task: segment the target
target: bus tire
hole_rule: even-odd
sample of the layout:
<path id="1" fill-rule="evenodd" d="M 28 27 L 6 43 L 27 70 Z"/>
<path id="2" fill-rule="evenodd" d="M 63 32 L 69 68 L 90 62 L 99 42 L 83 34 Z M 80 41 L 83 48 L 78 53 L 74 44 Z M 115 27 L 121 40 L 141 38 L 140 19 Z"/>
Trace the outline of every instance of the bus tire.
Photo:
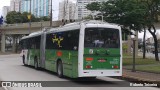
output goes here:
<path id="1" fill-rule="evenodd" d="M 95 78 L 97 77 L 88 77 L 88 79 L 93 80 L 97 79 Z"/>
<path id="2" fill-rule="evenodd" d="M 27 65 L 25 63 L 25 56 L 23 55 L 22 57 L 23 65 Z"/>
<path id="3" fill-rule="evenodd" d="M 37 57 L 35 57 L 34 62 L 34 68 L 38 70 L 39 69 L 38 66 L 38 62 Z"/>
<path id="4" fill-rule="evenodd" d="M 79 79 L 82 81 L 91 81 L 96 80 L 96 77 L 80 77 Z"/>
<path id="5" fill-rule="evenodd" d="M 63 68 L 62 61 L 58 61 L 57 66 L 57 71 L 58 77 L 62 78 L 63 76 Z"/>

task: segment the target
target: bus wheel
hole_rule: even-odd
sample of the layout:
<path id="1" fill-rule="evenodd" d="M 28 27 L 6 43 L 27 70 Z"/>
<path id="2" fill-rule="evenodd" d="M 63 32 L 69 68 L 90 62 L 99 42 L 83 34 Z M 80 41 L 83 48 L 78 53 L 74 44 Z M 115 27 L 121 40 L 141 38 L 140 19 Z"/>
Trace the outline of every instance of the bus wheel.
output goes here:
<path id="1" fill-rule="evenodd" d="M 27 65 L 25 63 L 25 56 L 23 54 L 22 58 L 23 62 L 23 65 Z"/>
<path id="2" fill-rule="evenodd" d="M 62 62 L 60 61 L 58 61 L 57 69 L 57 73 L 60 78 L 64 77 L 63 76 L 63 69 Z"/>
<path id="3" fill-rule="evenodd" d="M 93 80 L 97 79 L 95 78 L 97 77 L 88 77 L 88 79 Z"/>
<path id="4" fill-rule="evenodd" d="M 34 64 L 34 68 L 37 69 L 38 69 L 38 61 L 35 57 Z"/>

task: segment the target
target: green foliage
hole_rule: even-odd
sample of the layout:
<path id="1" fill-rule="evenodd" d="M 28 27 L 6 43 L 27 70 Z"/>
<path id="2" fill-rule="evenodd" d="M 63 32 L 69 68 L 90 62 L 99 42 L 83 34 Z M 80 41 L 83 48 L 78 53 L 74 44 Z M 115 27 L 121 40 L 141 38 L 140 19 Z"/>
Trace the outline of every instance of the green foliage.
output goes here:
<path id="1" fill-rule="evenodd" d="M 123 28 L 129 27 L 130 29 L 137 30 L 141 30 L 143 24 L 145 23 L 144 18 L 145 13 L 146 9 L 144 5 L 141 3 L 137 3 L 137 1 L 135 0 L 109 0 L 109 1 L 101 3 L 97 3 L 99 2 L 89 4 L 87 8 L 88 9 L 92 11 L 99 11 L 103 13 L 105 21 L 113 23 L 116 23 L 124 26 Z M 95 6 L 100 6 L 96 8 L 93 7 Z M 93 8 L 91 9 L 92 6 Z"/>
<path id="2" fill-rule="evenodd" d="M 139 58 L 136 58 L 136 65 L 146 65 L 153 64 L 151 65 L 156 64 L 160 64 L 160 62 L 158 62 L 153 59 L 142 59 L 141 57 L 137 57 Z M 123 58 L 123 64 L 124 66 L 128 65 L 132 65 L 133 63 L 133 58 L 132 57 L 134 56 L 130 56 L 130 58 Z"/>
<path id="3" fill-rule="evenodd" d="M 22 18 L 23 22 L 21 23 L 29 22 L 29 20 L 27 16 L 28 15 L 30 14 L 27 12 L 23 12 L 22 14 Z"/>
<path id="4" fill-rule="evenodd" d="M 87 15 L 89 16 L 84 17 L 84 19 L 89 20 L 87 19 L 92 20 L 93 19 L 92 15 Z"/>
<path id="5" fill-rule="evenodd" d="M 88 9 L 92 11 L 98 11 L 100 8 L 100 3 L 96 2 L 91 3 L 93 4 L 89 4 L 85 7 Z"/>
<path id="6" fill-rule="evenodd" d="M 27 12 L 19 13 L 21 12 L 18 12 L 12 11 L 8 13 L 6 17 L 6 23 L 8 24 L 21 23 L 25 23 L 29 22 L 29 20 L 27 16 L 31 14 Z M 31 22 L 37 22 L 44 21 L 48 21 L 51 19 L 49 17 L 45 16 L 38 18 L 33 15 L 31 15 Z"/>
<path id="7" fill-rule="evenodd" d="M 7 19 L 6 23 L 11 24 L 15 23 L 19 23 L 23 21 L 20 20 L 22 20 L 21 13 L 13 11 L 11 12 L 9 12 L 6 17 L 6 21 Z"/>
<path id="8" fill-rule="evenodd" d="M 122 48 L 125 49 L 127 49 L 127 44 L 123 44 Z"/>
<path id="9" fill-rule="evenodd" d="M 49 21 L 50 19 L 50 17 L 46 16 L 44 16 L 40 18 L 41 20 L 45 21 Z"/>
<path id="10" fill-rule="evenodd" d="M 123 43 L 122 47 L 123 53 L 127 53 L 127 48 L 128 48 L 126 43 Z"/>
<path id="11" fill-rule="evenodd" d="M 108 22 L 116 23 L 122 25 L 122 32 L 125 33 L 127 29 L 130 30 L 132 30 L 130 29 L 140 31 L 144 28 L 147 27 L 149 32 L 150 32 L 154 39 L 155 53 L 155 57 L 156 61 L 159 61 L 158 52 L 157 40 L 156 33 L 156 29 L 154 25 L 154 23 L 158 22 L 158 15 L 160 15 L 160 0 L 108 0 L 108 1 L 101 3 L 97 3 L 99 2 L 89 4 L 87 8 L 88 9 L 92 11 L 97 11 L 101 12 L 104 16 L 104 20 Z M 94 7 L 97 6 L 96 8 Z"/>

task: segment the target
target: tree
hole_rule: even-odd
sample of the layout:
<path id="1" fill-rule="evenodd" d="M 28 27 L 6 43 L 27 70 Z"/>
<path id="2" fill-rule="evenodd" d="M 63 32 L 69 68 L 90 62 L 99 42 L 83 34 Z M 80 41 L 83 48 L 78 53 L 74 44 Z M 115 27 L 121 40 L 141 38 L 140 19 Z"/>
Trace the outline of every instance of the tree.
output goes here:
<path id="1" fill-rule="evenodd" d="M 99 11 L 101 6 L 102 5 L 98 2 L 92 2 L 92 3 L 87 5 L 86 7 L 88 10 L 95 11 Z"/>
<path id="2" fill-rule="evenodd" d="M 87 15 L 89 16 L 84 17 L 84 19 L 89 20 L 87 19 L 92 20 L 93 18 L 93 16 L 91 15 Z"/>
<path id="3" fill-rule="evenodd" d="M 160 15 L 159 12 L 160 14 L 160 7 L 159 9 L 160 5 L 160 0 L 142 0 L 144 1 L 140 0 L 146 7 L 147 8 L 145 16 L 145 20 L 147 23 L 147 25 L 146 25 L 148 29 L 148 30 L 151 34 L 152 35 L 154 40 L 154 44 L 155 50 L 154 49 L 155 55 L 156 62 L 157 61 L 159 61 L 158 52 L 158 41 L 156 35 L 156 29 L 154 25 L 154 23 L 158 22 L 158 15 Z"/>
<path id="4" fill-rule="evenodd" d="M 146 39 L 145 41 L 146 33 L 146 28 L 144 26 L 144 30 L 143 43 L 143 59 L 147 58 L 146 57 Z"/>
<path id="5" fill-rule="evenodd" d="M 27 16 L 28 15 L 30 14 L 27 12 L 23 12 L 22 14 L 22 18 L 23 22 L 21 23 L 25 23 L 30 21 L 29 20 Z"/>
<path id="6" fill-rule="evenodd" d="M 24 24 L 25 23 L 29 22 L 28 15 L 29 15 L 31 14 L 27 12 L 23 12 L 22 15 L 22 19 Z M 37 19 L 32 13 L 31 18 L 31 22 L 36 22 L 40 20 L 37 20 Z"/>
<path id="7" fill-rule="evenodd" d="M 12 11 L 8 13 L 6 17 L 6 23 L 10 24 L 17 23 L 21 23 L 22 21 L 22 17 L 21 13 L 14 11 Z"/>
<path id="8" fill-rule="evenodd" d="M 44 21 L 50 21 L 50 17 L 46 16 L 42 16 L 40 19 Z"/>
<path id="9" fill-rule="evenodd" d="M 7 19 L 6 23 L 10 24 L 19 23 L 25 23 L 29 22 L 28 15 L 29 15 L 31 14 L 27 12 L 19 13 L 21 12 L 12 11 L 8 13 L 6 17 L 6 21 Z M 40 17 L 41 18 L 35 17 L 32 13 L 31 18 L 31 22 L 40 22 L 41 20 L 45 21 L 49 21 L 50 19 L 50 18 L 46 16 Z"/>
<path id="10" fill-rule="evenodd" d="M 91 10 L 92 11 L 97 11 L 102 12 L 104 16 L 104 20 L 108 22 L 115 23 L 122 25 L 123 25 L 124 28 L 127 28 L 135 30 L 141 30 L 142 26 L 142 24 L 140 23 L 144 22 L 143 18 L 144 14 L 144 10 L 140 7 L 142 7 L 142 5 L 133 0 L 109 0 L 109 1 L 101 3 L 97 3 L 99 2 L 92 3 L 87 5 L 87 9 Z M 99 6 L 96 8 L 94 8 L 94 6 Z M 93 7 L 92 9 L 90 8 Z"/>
<path id="11" fill-rule="evenodd" d="M 155 43 L 154 42 L 155 50 L 155 57 L 156 61 L 159 61 L 158 54 L 157 44 L 156 29 L 154 26 L 154 23 L 158 21 L 157 16 L 158 15 L 160 10 L 159 6 L 160 4 L 160 0 L 108 0 L 107 2 L 99 3 L 98 2 L 87 5 L 87 9 L 88 9 L 92 11 L 96 11 L 103 12 L 104 18 L 107 22 L 117 23 L 118 24 L 123 25 L 124 30 L 128 28 L 137 31 L 137 30 L 140 31 L 143 29 L 141 28 L 147 27 L 149 32 L 151 33 L 154 39 Z M 98 6 L 98 8 L 94 8 L 94 6 Z M 93 7 L 92 9 L 90 8 Z M 153 32 L 152 30 L 153 28 Z"/>

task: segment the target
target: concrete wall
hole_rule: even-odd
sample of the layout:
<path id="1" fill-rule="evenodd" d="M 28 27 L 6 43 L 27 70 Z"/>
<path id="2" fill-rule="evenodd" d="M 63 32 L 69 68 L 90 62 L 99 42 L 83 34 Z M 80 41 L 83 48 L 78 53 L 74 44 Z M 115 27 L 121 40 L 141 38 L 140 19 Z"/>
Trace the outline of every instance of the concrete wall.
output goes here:
<path id="1" fill-rule="evenodd" d="M 2 25 L 0 31 L 1 29 L 3 33 L 4 32 L 6 34 L 29 34 L 29 29 L 30 31 L 29 24 L 30 23 L 21 23 L 19 24 L 12 24 Z M 50 21 L 47 21 L 43 22 L 32 22 L 31 25 L 31 32 L 33 32 L 41 30 L 41 27 L 49 27 L 50 25 Z M 61 21 L 54 21 L 56 22 L 52 22 L 52 27 L 57 27 L 63 24 L 62 23 Z"/>
<path id="2" fill-rule="evenodd" d="M 46 27 L 50 27 L 50 21 L 46 21 L 44 22 L 32 22 L 31 24 L 31 28 L 29 28 L 29 23 L 12 24 L 3 25 L 0 27 L 1 41 L 1 52 L 5 52 L 5 47 L 6 35 L 14 35 L 21 34 L 19 35 L 27 34 L 34 32 L 39 31 L 42 29 L 40 28 Z M 57 27 L 62 25 L 62 22 L 60 21 L 54 21 L 56 22 L 52 22 L 52 27 Z M 17 51 L 14 49 L 16 48 L 15 41 L 15 37 L 13 37 L 13 41 L 12 50 L 13 52 Z"/>

